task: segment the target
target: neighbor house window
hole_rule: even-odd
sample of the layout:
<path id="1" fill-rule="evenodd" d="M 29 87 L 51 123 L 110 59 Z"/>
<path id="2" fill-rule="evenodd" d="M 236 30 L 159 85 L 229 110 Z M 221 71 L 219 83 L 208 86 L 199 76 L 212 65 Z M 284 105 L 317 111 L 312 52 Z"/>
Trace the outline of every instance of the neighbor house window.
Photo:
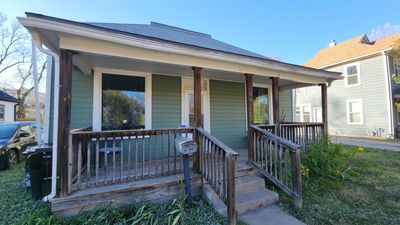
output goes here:
<path id="1" fill-rule="evenodd" d="M 4 121 L 5 119 L 5 105 L 1 104 L 0 105 L 0 121 Z"/>
<path id="2" fill-rule="evenodd" d="M 296 91 L 297 94 L 305 94 L 305 88 L 297 88 Z"/>
<path id="3" fill-rule="evenodd" d="M 296 106 L 296 122 L 311 122 L 311 106 L 310 104 L 306 104 L 304 105 L 300 105 Z"/>
<path id="4" fill-rule="evenodd" d="M 253 87 L 253 103 L 254 119 L 254 123 L 257 124 L 268 124 L 269 122 L 269 105 L 268 90 L 267 88 Z"/>
<path id="5" fill-rule="evenodd" d="M 397 117 L 398 125 L 400 125 L 400 103 L 398 103 L 397 105 L 396 103 L 397 113 Z"/>
<path id="6" fill-rule="evenodd" d="M 145 129 L 145 77 L 127 76 L 108 74 L 102 74 L 102 130 L 132 129 Z"/>
<path id="7" fill-rule="evenodd" d="M 352 100 L 348 100 L 346 101 L 347 117 L 347 123 L 350 124 L 362 124 L 363 122 L 362 99 L 353 99 Z"/>
<path id="8" fill-rule="evenodd" d="M 345 66 L 345 72 L 344 70 L 345 78 L 345 82 L 346 86 L 355 86 L 360 84 L 360 74 L 359 63 L 355 63 Z"/>

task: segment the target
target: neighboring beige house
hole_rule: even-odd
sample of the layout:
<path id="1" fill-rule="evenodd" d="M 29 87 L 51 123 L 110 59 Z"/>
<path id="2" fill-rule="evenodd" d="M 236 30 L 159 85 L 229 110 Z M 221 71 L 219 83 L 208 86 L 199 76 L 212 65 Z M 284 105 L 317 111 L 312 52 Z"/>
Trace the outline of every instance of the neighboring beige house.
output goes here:
<path id="1" fill-rule="evenodd" d="M 18 102 L 18 99 L 17 99 L 10 95 L 2 91 L 0 91 L 0 122 L 13 122 L 15 119 L 15 106 Z"/>
<path id="2" fill-rule="evenodd" d="M 331 135 L 357 136 L 390 138 L 398 135 L 400 122 L 399 118 L 400 107 L 397 103 L 400 96 L 400 87 L 391 79 L 394 74 L 400 75 L 400 66 L 393 63 L 393 58 L 387 54 L 395 40 L 400 39 L 400 34 L 398 34 L 374 41 L 370 41 L 366 35 L 361 35 L 341 43 L 331 42 L 328 47 L 322 49 L 312 58 L 303 64 L 304 66 L 342 73 L 343 80 L 335 80 L 328 88 L 328 113 L 329 131 Z M 321 112 L 320 89 L 315 87 L 297 88 L 295 95 L 295 120 L 299 122 L 317 122 L 321 121 Z"/>

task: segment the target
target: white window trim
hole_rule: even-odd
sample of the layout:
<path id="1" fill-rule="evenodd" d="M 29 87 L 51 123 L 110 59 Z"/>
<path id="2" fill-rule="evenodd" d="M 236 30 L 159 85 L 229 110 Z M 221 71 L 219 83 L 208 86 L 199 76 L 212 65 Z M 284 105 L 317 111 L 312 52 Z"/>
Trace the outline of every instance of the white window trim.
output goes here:
<path id="1" fill-rule="evenodd" d="M 94 74 L 93 97 L 93 119 L 92 123 L 93 131 L 101 131 L 102 119 L 102 74 L 106 73 L 111 74 L 130 76 L 145 77 L 145 129 L 151 129 L 152 121 L 152 89 L 152 74 L 150 73 L 135 71 L 114 69 L 98 67 L 94 68 L 94 69 Z"/>
<path id="2" fill-rule="evenodd" d="M 346 110 L 347 124 L 352 125 L 362 125 L 364 124 L 363 115 L 363 103 L 361 98 L 357 98 L 359 99 L 352 99 L 346 100 Z M 360 102 L 361 106 L 360 117 L 360 122 L 358 123 L 350 122 L 349 105 L 350 102 Z"/>
<path id="3" fill-rule="evenodd" d="M 187 111 L 189 102 L 186 99 L 186 95 L 189 93 L 194 93 L 194 81 L 192 77 L 181 77 L 181 125 L 188 125 L 188 117 L 187 119 L 188 113 Z M 202 95 L 204 95 L 205 99 L 206 99 L 204 103 L 202 102 L 204 108 L 203 109 L 204 119 L 203 124 L 204 122 L 204 128 L 207 132 L 211 132 L 210 117 L 210 83 L 208 78 L 202 78 L 202 82 L 206 80 L 206 90 L 201 91 Z"/>
<path id="4" fill-rule="evenodd" d="M 296 88 L 296 94 L 301 95 L 305 95 L 306 93 L 306 88 L 304 87 L 300 88 Z M 298 90 L 303 90 L 303 92 L 298 92 Z"/>
<path id="5" fill-rule="evenodd" d="M 352 87 L 361 85 L 360 67 L 360 63 L 358 62 L 353 63 L 344 65 L 344 77 L 345 87 Z M 354 64 L 357 68 L 357 75 L 358 79 L 356 80 L 359 81 L 355 84 L 353 84 L 349 85 L 348 83 L 348 79 L 347 68 L 351 66 L 354 66 Z M 356 75 L 351 75 L 354 76 Z"/>
<path id="6" fill-rule="evenodd" d="M 321 109 L 321 114 L 322 112 L 322 107 L 313 107 L 313 120 L 311 121 L 318 122 L 323 122 L 321 121 L 317 121 L 318 115 L 317 114 L 317 110 L 320 109 Z"/>
<path id="7" fill-rule="evenodd" d="M 6 112 L 5 113 L 6 109 L 5 111 L 5 105 L 4 104 L 0 104 L 0 108 L 4 109 L 3 110 L 3 118 L 0 117 L 0 121 L 5 121 L 6 115 L 5 116 Z"/>
<path id="8" fill-rule="evenodd" d="M 310 108 L 310 121 L 313 121 L 313 113 L 311 111 L 312 111 L 311 104 L 297 104 L 295 110 L 294 108 L 295 113 L 295 117 L 296 117 L 296 108 L 299 107 L 301 108 L 300 113 L 300 120 L 302 121 L 295 121 L 297 122 L 304 122 L 304 110 L 303 110 L 305 106 L 308 106 Z M 294 118 L 294 120 L 297 119 L 295 118 Z"/>
<path id="9" fill-rule="evenodd" d="M 269 113 L 269 124 L 272 125 L 274 124 L 273 117 L 272 113 L 273 113 L 272 94 L 272 85 L 267 84 L 255 83 L 253 85 L 253 89 L 254 87 L 261 88 L 267 88 L 268 90 L 268 95 Z M 247 123 L 247 119 L 246 120 L 246 125 Z M 247 102 L 247 98 L 246 96 L 246 100 Z M 246 102 L 246 106 L 247 108 L 247 104 Z M 246 112 L 247 114 L 247 109 Z M 245 117 L 247 118 L 247 116 Z M 246 90 L 245 91 L 246 93 Z"/>

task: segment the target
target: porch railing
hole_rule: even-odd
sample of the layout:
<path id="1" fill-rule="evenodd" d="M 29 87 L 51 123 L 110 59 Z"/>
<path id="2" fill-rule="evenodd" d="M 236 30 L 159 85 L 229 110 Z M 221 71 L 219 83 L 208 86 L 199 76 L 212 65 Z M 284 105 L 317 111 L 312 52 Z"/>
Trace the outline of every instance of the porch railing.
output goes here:
<path id="1" fill-rule="evenodd" d="M 279 136 L 292 142 L 300 145 L 302 150 L 306 151 L 310 142 L 314 142 L 318 140 L 324 136 L 324 123 L 298 123 L 294 122 L 292 123 L 286 123 L 280 124 L 279 130 L 280 134 Z M 262 124 L 256 126 L 269 132 L 276 134 L 276 125 L 271 125 Z"/>
<path id="2" fill-rule="evenodd" d="M 200 171 L 203 177 L 214 190 L 221 199 L 223 200 L 227 207 L 228 224 L 236 224 L 235 192 L 235 162 L 239 154 L 207 132 L 200 128 L 196 128 L 196 137 L 199 148 L 198 157 Z"/>
<path id="3" fill-rule="evenodd" d="M 264 176 L 284 191 L 295 199 L 295 204 L 298 208 L 302 206 L 302 186 L 301 171 L 300 146 L 292 142 L 280 137 L 257 126 L 253 125 L 249 127 L 249 137 L 253 137 L 249 145 L 249 151 L 252 151 L 252 158 L 250 161 Z"/>
<path id="4" fill-rule="evenodd" d="M 71 132 L 70 144 L 68 158 L 68 194 L 74 190 L 87 188 L 93 186 L 104 185 L 157 177 L 180 173 L 182 172 L 182 162 L 180 153 L 175 150 L 174 143 L 174 139 L 178 136 L 186 136 L 193 135 L 193 128 L 180 128 L 178 129 L 142 130 L 93 131 L 88 131 L 76 130 Z"/>

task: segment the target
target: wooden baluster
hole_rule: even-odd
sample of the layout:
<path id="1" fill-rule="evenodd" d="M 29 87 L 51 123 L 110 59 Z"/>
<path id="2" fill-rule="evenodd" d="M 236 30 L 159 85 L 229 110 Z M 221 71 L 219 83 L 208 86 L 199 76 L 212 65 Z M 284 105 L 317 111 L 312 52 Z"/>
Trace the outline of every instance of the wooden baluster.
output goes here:
<path id="1" fill-rule="evenodd" d="M 78 189 L 80 189 L 81 176 L 82 162 L 82 136 L 80 136 L 77 143 L 78 143 L 78 159 L 77 176 L 77 183 L 76 181 Z"/>
<path id="2" fill-rule="evenodd" d="M 177 163 L 176 150 L 174 146 L 173 147 L 174 162 L 174 173 L 177 173 Z M 175 140 L 177 136 L 175 131 L 173 135 L 174 136 L 174 140 Z"/>
<path id="3" fill-rule="evenodd" d="M 227 206 L 228 224 L 236 224 L 236 219 L 235 200 L 235 157 L 229 156 L 228 159 L 228 166 L 227 170 L 228 170 L 227 191 L 228 195 L 227 196 Z"/>
<path id="4" fill-rule="evenodd" d="M 170 174 L 170 159 L 171 145 L 170 141 L 171 143 L 170 138 L 171 140 L 170 134 L 170 130 L 167 131 L 168 143 L 168 149 L 167 164 L 167 174 Z"/>
<path id="5" fill-rule="evenodd" d="M 227 171 L 227 155 L 224 151 L 223 155 L 222 168 L 223 175 L 222 173 L 223 179 L 223 197 L 224 203 L 227 198 L 227 173 L 226 175 Z"/>
<path id="6" fill-rule="evenodd" d="M 281 177 L 283 177 L 282 172 L 282 145 L 279 145 L 278 152 L 278 160 L 279 166 L 278 164 L 279 168 L 279 178 L 280 180 L 284 179 Z"/>
<path id="7" fill-rule="evenodd" d="M 121 137 L 120 142 L 121 151 L 120 154 L 120 165 L 121 163 L 120 168 L 120 182 L 123 182 L 123 162 L 124 150 L 123 152 L 124 146 L 123 137 Z"/>
<path id="8" fill-rule="evenodd" d="M 112 148 L 113 156 L 113 173 L 112 182 L 115 183 L 116 167 L 115 158 L 116 160 L 116 154 L 115 150 L 116 146 L 115 143 L 116 139 L 115 141 L 116 137 L 114 135 L 113 137 L 113 150 Z"/>
<path id="9" fill-rule="evenodd" d="M 156 166 L 155 171 L 155 175 L 157 178 L 158 174 L 158 167 L 159 161 L 158 146 L 158 141 L 159 137 L 158 139 L 159 134 L 160 133 L 156 132 L 155 139 L 155 159 L 156 165 L 154 166 Z"/>
<path id="10" fill-rule="evenodd" d="M 161 135 L 162 141 L 161 139 L 162 144 L 162 148 L 161 151 L 162 149 L 161 158 L 161 174 L 163 177 L 164 173 L 164 156 L 165 158 L 164 153 L 164 133 L 166 132 L 162 131 L 161 134 L 162 132 L 162 137 Z"/>
<path id="11" fill-rule="evenodd" d="M 96 186 L 98 185 L 99 169 L 99 159 L 100 161 L 99 154 L 99 136 L 96 136 L 96 170 L 95 168 L 96 172 L 95 170 L 96 178 Z"/>
<path id="12" fill-rule="evenodd" d="M 128 138 L 128 162 L 127 160 L 128 166 L 128 173 L 127 180 L 130 180 L 131 178 L 131 135 L 129 135 Z"/>
<path id="13" fill-rule="evenodd" d="M 108 143 L 107 136 L 103 137 L 105 138 L 105 143 L 104 156 L 104 160 L 105 174 L 104 178 L 105 184 L 107 184 L 108 172 Z"/>
<path id="14" fill-rule="evenodd" d="M 87 187 L 91 186 L 90 185 L 91 173 L 90 174 L 91 166 L 91 140 L 90 136 L 88 137 L 87 138 L 87 179 L 88 179 L 87 183 Z"/>
<path id="15" fill-rule="evenodd" d="M 145 160 L 145 139 L 143 133 L 141 137 L 142 141 L 142 159 L 141 174 L 141 175 L 142 180 L 145 176 L 144 174 Z"/>
<path id="16" fill-rule="evenodd" d="M 135 170 L 134 179 L 138 179 L 138 137 L 137 135 L 133 138 L 135 138 L 135 142 L 134 155 L 134 160 L 135 158 L 134 164 Z"/>

